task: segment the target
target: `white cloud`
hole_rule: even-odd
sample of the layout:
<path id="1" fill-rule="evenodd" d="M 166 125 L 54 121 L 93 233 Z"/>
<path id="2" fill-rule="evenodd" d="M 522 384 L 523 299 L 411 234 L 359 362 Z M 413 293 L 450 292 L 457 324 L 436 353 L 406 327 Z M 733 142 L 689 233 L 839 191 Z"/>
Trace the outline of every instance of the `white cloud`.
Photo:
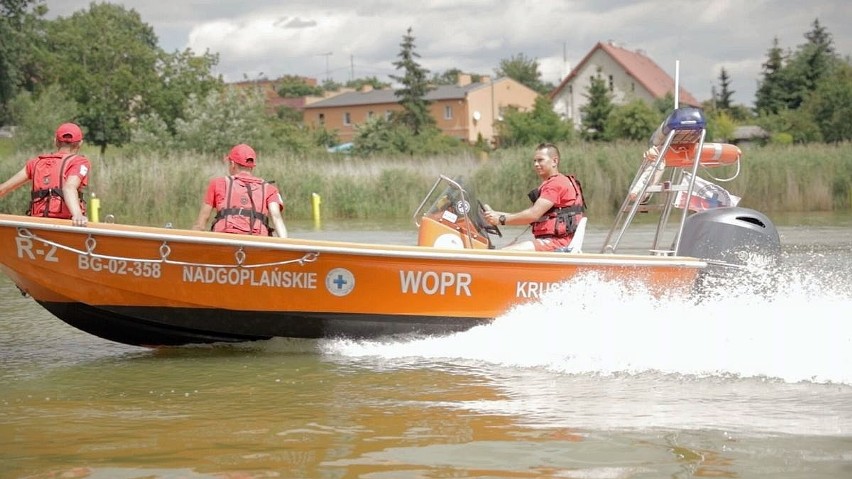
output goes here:
<path id="1" fill-rule="evenodd" d="M 845 0 L 753 0 L 745 1 L 723 0 L 518 0 L 421 0 L 410 2 L 387 0 L 328 0 L 320 2 L 313 0 L 241 0 L 203 1 L 126 0 L 113 2 L 138 11 L 143 21 L 154 27 L 163 48 L 170 51 L 189 47 L 198 52 L 219 52 L 218 72 L 229 80 L 296 73 L 321 79 L 328 75 L 341 82 L 354 77 L 375 76 L 385 80 L 395 72 L 393 65 L 404 33 L 411 26 L 422 65 L 436 74 L 451 68 L 491 75 L 501 61 L 519 53 L 538 60 L 543 80 L 556 84 L 565 73 L 565 63 L 575 66 L 597 42 L 612 40 L 632 49 L 641 49 L 668 73 L 674 74 L 675 61 L 680 59 L 682 84 L 700 100 L 708 98 L 723 66 L 730 73 L 735 102 L 752 104 L 761 66 L 775 36 L 783 48 L 796 48 L 816 17 L 832 33 L 837 51 L 844 55 L 852 54 L 852 2 Z M 46 0 L 52 16 L 66 15 L 89 7 L 90 0 Z"/>

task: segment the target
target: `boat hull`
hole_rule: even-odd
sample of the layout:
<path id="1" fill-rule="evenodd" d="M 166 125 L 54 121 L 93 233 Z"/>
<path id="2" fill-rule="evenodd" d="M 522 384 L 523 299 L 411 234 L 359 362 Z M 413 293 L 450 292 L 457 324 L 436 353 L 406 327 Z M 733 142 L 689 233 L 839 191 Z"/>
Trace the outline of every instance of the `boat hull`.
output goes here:
<path id="1" fill-rule="evenodd" d="M 153 346 L 252 340 L 280 337 L 312 338 L 341 337 L 365 338 L 404 334 L 442 334 L 466 329 L 489 321 L 517 305 L 536 300 L 565 281 L 585 272 L 636 284 L 656 294 L 688 293 L 705 262 L 691 258 L 628 255 L 547 253 L 381 245 L 230 235 L 217 233 L 97 223 L 81 229 L 61 220 L 0 215 L 1 267 L 17 286 L 57 317 L 75 327 L 105 339 L 134 345 Z"/>
<path id="2" fill-rule="evenodd" d="M 445 334 L 469 329 L 485 321 L 461 317 L 411 316 L 313 312 L 229 311 L 215 309 L 109 306 L 91 306 L 77 302 L 38 302 L 47 310 L 73 327 L 99 337 L 122 343 L 143 346 L 175 346 L 189 344 L 256 341 L 277 337 L 300 338 L 345 338 L 362 339 L 411 334 Z"/>

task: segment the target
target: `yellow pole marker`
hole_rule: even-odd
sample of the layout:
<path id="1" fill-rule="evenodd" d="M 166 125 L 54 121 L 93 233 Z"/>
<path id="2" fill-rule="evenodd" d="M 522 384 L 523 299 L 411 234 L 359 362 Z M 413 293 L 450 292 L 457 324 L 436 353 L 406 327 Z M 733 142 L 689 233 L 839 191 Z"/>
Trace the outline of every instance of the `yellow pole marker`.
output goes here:
<path id="1" fill-rule="evenodd" d="M 99 218 L 100 198 L 97 198 L 95 192 L 91 193 L 90 208 L 89 207 L 90 213 L 90 220 L 93 222 L 99 222 Z"/>
<path id="2" fill-rule="evenodd" d="M 316 193 L 312 193 L 312 209 L 314 224 L 315 229 L 320 229 L 321 225 L 321 220 L 320 209 L 321 199 L 320 195 Z"/>

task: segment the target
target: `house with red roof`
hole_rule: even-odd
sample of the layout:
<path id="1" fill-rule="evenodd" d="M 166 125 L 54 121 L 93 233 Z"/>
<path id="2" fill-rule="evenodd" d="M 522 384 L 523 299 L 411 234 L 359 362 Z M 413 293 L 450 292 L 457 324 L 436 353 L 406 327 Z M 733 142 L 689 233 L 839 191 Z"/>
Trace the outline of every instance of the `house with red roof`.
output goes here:
<path id="1" fill-rule="evenodd" d="M 599 42 L 591 50 L 549 95 L 555 112 L 564 119 L 573 121 L 575 127 L 580 128 L 582 121 L 582 114 L 580 108 L 589 101 L 586 97 L 592 78 L 599 75 L 604 79 L 608 86 L 615 104 L 626 104 L 637 98 L 651 103 L 656 100 L 664 98 L 668 93 L 674 94 L 675 83 L 673 78 L 640 50 L 628 50 L 610 42 Z M 681 85 L 679 89 L 678 105 L 700 107 L 701 103 Z"/>

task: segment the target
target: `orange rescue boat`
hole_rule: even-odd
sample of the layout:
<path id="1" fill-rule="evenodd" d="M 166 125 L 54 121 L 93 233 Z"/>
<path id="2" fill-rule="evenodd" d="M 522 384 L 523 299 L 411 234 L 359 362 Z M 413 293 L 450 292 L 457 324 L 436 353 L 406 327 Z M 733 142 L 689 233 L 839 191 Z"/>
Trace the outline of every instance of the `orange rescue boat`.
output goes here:
<path id="1" fill-rule="evenodd" d="M 495 249 L 491 238 L 502 233 L 484 222 L 478 203 L 461 182 L 440 175 L 413 216 L 419 233 L 417 245 L 381 245 L 350 242 L 250 236 L 94 222 L 83 228 L 71 226 L 70 221 L 0 214 L 0 267 L 22 291 L 60 319 L 81 330 L 112 341 L 150 347 L 196 343 L 248 341 L 279 337 L 308 338 L 339 337 L 363 338 L 415 333 L 440 334 L 463 330 L 491 321 L 516 305 L 536 300 L 555 286 L 586 272 L 644 287 L 656 294 L 689 294 L 708 265 L 728 264 L 726 258 L 712 248 L 719 243 L 726 252 L 742 245 L 774 244 L 778 237 L 770 222 L 758 212 L 741 208 L 720 208 L 711 214 L 693 213 L 689 222 L 680 222 L 667 246 L 662 246 L 667 213 L 647 254 L 622 254 L 617 247 L 630 222 L 615 226 L 600 253 L 583 252 L 584 221 L 567 252 L 524 252 Z M 698 249 L 682 248 L 681 244 L 698 245 Z M 653 193 L 653 184 L 641 191 Z"/>

